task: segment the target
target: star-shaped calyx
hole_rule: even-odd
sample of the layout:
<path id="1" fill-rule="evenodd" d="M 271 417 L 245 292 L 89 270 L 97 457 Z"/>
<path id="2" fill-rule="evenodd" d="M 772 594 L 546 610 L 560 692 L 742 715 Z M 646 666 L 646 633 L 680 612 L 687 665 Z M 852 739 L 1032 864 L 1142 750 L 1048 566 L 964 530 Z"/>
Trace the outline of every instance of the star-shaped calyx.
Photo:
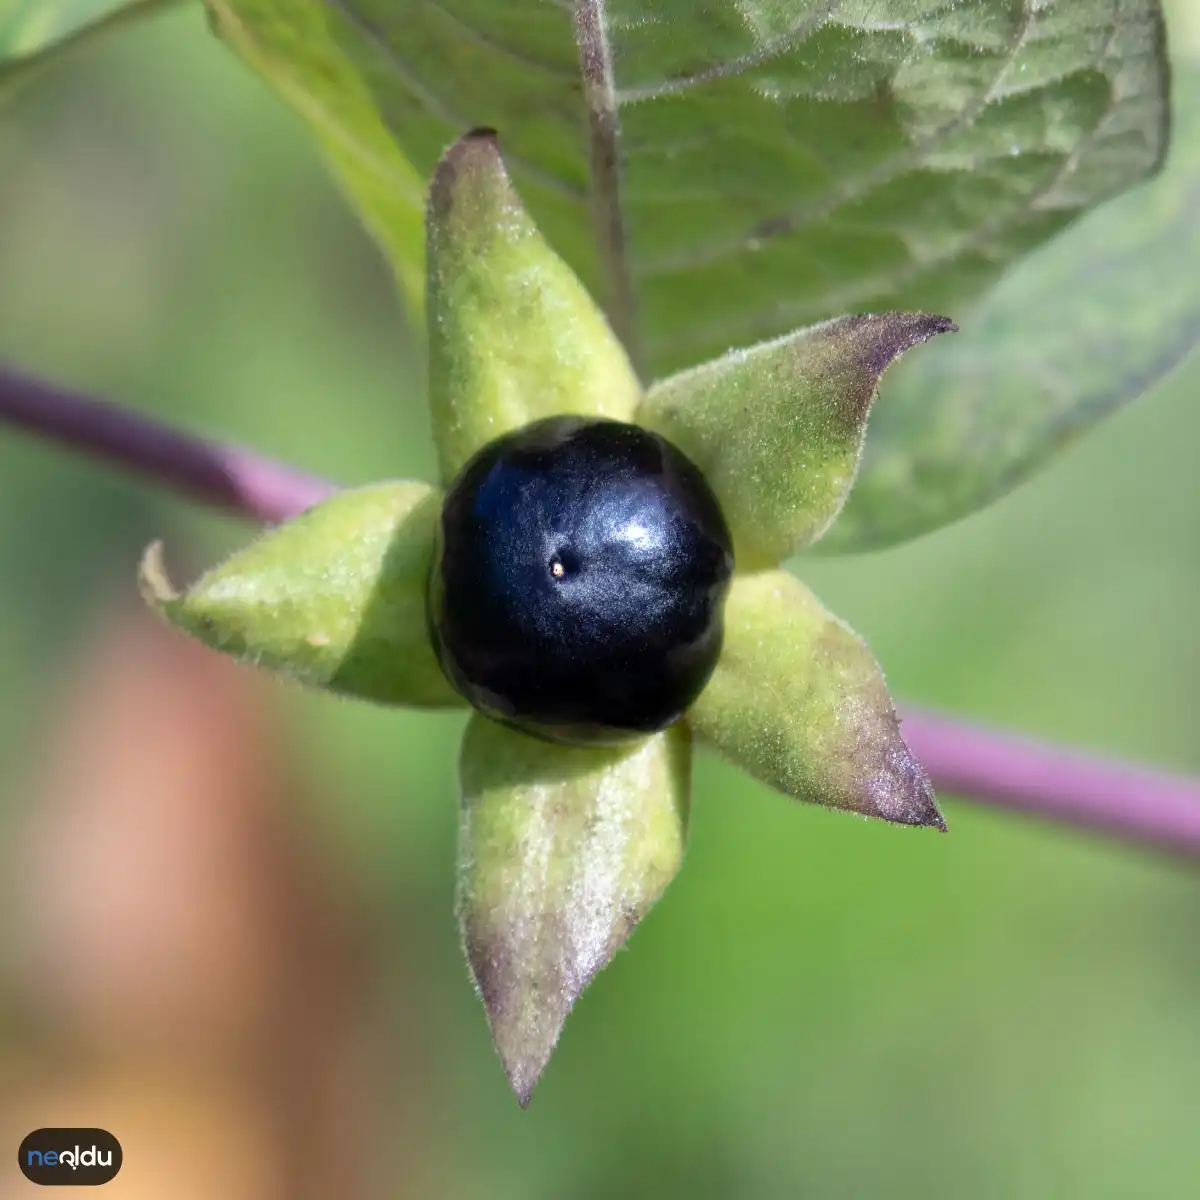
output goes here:
<path id="1" fill-rule="evenodd" d="M 871 405 L 882 373 L 905 350 L 955 326 L 943 317 L 904 313 L 846 316 L 726 356 L 643 388 L 623 349 L 581 282 L 542 238 L 508 179 L 494 133 L 478 130 L 447 150 L 432 181 L 427 217 L 430 402 L 443 488 L 405 480 L 346 490 L 264 535 L 180 594 L 169 585 L 155 545 L 141 566 L 144 595 L 166 618 L 214 648 L 317 687 L 383 704 L 450 709 L 467 704 L 439 663 L 430 617 L 430 580 L 440 579 L 446 493 L 490 444 L 538 421 L 567 414 L 637 426 L 695 465 L 724 516 L 736 568 L 731 583 L 717 563 L 724 636 L 711 674 L 686 712 L 665 728 L 604 745 L 566 745 L 472 712 L 462 742 L 458 914 L 466 954 L 508 1077 L 522 1105 L 527 1103 L 575 1000 L 663 892 L 682 862 L 687 829 L 693 744 L 705 742 L 753 776 L 794 798 L 906 825 L 945 828 L 928 779 L 904 742 L 882 674 L 864 643 L 779 563 L 818 539 L 839 513 L 855 477 Z M 474 529 L 486 551 L 489 526 Z"/>

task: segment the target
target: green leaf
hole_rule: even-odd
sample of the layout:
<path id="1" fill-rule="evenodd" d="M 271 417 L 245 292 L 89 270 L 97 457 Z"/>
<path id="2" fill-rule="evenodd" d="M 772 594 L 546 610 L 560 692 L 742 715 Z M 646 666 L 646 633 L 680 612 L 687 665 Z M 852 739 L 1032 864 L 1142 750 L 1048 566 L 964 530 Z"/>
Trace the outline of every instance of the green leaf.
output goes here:
<path id="1" fill-rule="evenodd" d="M 460 833 L 458 899 L 460 928 L 471 971 L 485 1006 L 497 1049 L 520 1104 L 527 1104 L 573 1004 L 596 973 L 607 964 L 676 874 L 684 852 L 690 793 L 690 738 L 680 726 L 620 750 L 567 747 L 534 739 L 475 714 L 463 743 L 461 771 L 463 798 Z"/>
<path id="2" fill-rule="evenodd" d="M 898 719 L 879 668 L 865 644 L 844 624 L 826 612 L 805 586 L 786 572 L 770 571 L 736 577 L 725 609 L 725 645 L 716 672 L 688 716 L 696 734 L 756 778 L 794 798 L 903 824 L 945 828 L 928 778 L 901 737 Z"/>
<path id="3" fill-rule="evenodd" d="M 623 349 L 583 285 L 540 235 L 510 184 L 493 132 L 481 129 L 455 143 L 439 163 L 430 191 L 428 229 L 429 388 L 434 432 L 444 481 L 449 484 L 474 453 L 497 437 L 543 417 L 565 413 L 631 420 L 642 391 Z"/>
<path id="4" fill-rule="evenodd" d="M 376 233 L 399 218 L 378 181 L 399 170 L 429 176 L 447 143 L 478 124 L 500 129 L 514 180 L 540 229 L 605 304 L 614 327 L 650 377 L 849 311 L 944 311 L 965 322 L 968 306 L 1009 265 L 1084 210 L 1156 170 L 1166 141 L 1164 32 L 1158 0 L 840 0 L 578 0 L 568 2 L 456 0 L 209 0 L 219 32 L 313 124 L 350 192 Z M 406 254 L 394 260 L 402 275 L 413 270 Z"/>
<path id="5" fill-rule="evenodd" d="M 1175 76 L 1178 134 L 1165 172 L 1157 181 L 1104 207 L 1019 266 L 997 288 L 954 343 L 904 365 L 888 381 L 886 399 L 875 414 L 860 479 L 841 518 L 821 545 L 821 550 L 859 550 L 889 545 L 948 523 L 996 500 L 1109 413 L 1143 394 L 1193 352 L 1200 340 L 1200 289 L 1195 268 L 1200 261 L 1200 70 L 1193 66 Z"/>
<path id="6" fill-rule="evenodd" d="M 843 317 L 680 373 L 651 388 L 638 412 L 638 422 L 670 438 L 701 468 L 719 500 L 734 537 L 736 561 L 742 570 L 774 565 L 819 538 L 841 509 L 855 477 L 870 411 L 883 371 L 910 347 L 956 327 L 946 318 L 920 314 L 894 313 Z"/>
<path id="7" fill-rule="evenodd" d="M 145 599 L 173 623 L 210 646 L 245 661 L 332 691 L 381 703 L 439 707 L 463 705 L 442 674 L 428 637 L 425 598 L 441 501 L 440 493 L 424 484 L 398 481 L 340 492 L 290 522 L 269 531 L 179 595 L 171 587 L 162 568 L 160 544 L 152 545 L 143 561 L 141 577 Z"/>
<path id="8" fill-rule="evenodd" d="M 182 0 L 9 0 L 0 7 L 0 97 L 12 86 L 25 81 L 36 70 L 102 35 L 177 5 Z"/>
<path id="9" fill-rule="evenodd" d="M 425 286 L 423 213 L 428 172 L 416 171 L 399 148 L 358 65 L 341 49 L 334 32 L 343 19 L 334 7 L 317 0 L 283 4 L 271 21 L 271 37 L 260 37 L 260 25 L 268 10 L 241 5 L 236 8 L 206 1 L 212 27 L 255 71 L 269 79 L 282 98 L 303 117 L 369 230 L 390 262 L 405 298 L 419 309 L 423 303 Z"/>

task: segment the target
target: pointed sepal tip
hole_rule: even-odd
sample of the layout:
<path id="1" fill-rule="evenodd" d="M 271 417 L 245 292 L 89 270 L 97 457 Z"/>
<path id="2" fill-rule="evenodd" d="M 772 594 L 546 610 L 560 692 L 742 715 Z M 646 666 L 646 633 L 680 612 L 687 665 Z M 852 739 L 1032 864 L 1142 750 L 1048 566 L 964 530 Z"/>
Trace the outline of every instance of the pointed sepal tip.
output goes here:
<path id="1" fill-rule="evenodd" d="M 754 777 L 796 799 L 905 825 L 946 830 L 928 776 L 902 737 L 899 720 L 880 668 L 864 642 L 844 623 L 828 613 L 800 581 L 784 571 L 765 571 L 736 577 L 726 606 L 725 641 L 720 664 L 687 718 L 699 736 Z"/>
<path id="2" fill-rule="evenodd" d="M 689 809 L 691 745 L 688 729 L 680 725 L 630 746 L 608 749 L 571 747 L 540 741 L 476 715 L 468 726 L 461 757 L 463 796 L 459 842 L 458 917 L 468 965 L 487 1014 L 495 1046 L 516 1098 L 525 1108 L 553 1051 L 568 1013 L 594 976 L 611 960 L 675 875 L 682 860 Z"/>
<path id="3" fill-rule="evenodd" d="M 958 330 L 950 318 L 928 313 L 894 312 L 843 316 L 752 347 L 740 349 L 654 384 L 637 412 L 639 422 L 671 439 L 701 468 L 717 495 L 733 534 L 739 568 L 753 570 L 770 567 L 819 540 L 840 512 L 857 475 L 869 416 L 885 370 L 907 351 L 937 335 Z"/>
<path id="4" fill-rule="evenodd" d="M 154 610 L 164 613 L 179 599 L 179 593 L 172 584 L 165 566 L 163 541 L 156 539 L 147 546 L 139 563 L 138 574 L 139 590 L 146 604 Z"/>
<path id="5" fill-rule="evenodd" d="M 429 345 L 429 391 L 432 425 L 444 483 L 449 484 L 471 457 L 494 438 L 546 416 L 570 414 L 630 421 L 641 397 L 641 386 L 624 350 L 581 280 L 540 232 L 509 177 L 494 129 L 478 128 L 450 146 L 437 164 L 429 190 L 427 220 L 427 302 Z"/>

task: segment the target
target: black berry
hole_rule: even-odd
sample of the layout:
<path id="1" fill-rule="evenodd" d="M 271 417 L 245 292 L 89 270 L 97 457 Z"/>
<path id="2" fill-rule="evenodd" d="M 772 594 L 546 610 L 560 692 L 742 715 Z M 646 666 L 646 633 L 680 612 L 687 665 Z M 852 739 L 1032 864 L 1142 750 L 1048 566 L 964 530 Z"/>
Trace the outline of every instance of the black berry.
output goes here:
<path id="1" fill-rule="evenodd" d="M 449 490 L 442 514 L 441 543 L 430 587 L 430 624 L 440 660 L 450 682 L 475 708 L 545 738 L 578 743 L 615 742 L 661 729 L 674 722 L 700 693 L 716 664 L 722 642 L 722 613 L 733 565 L 730 534 L 714 495 L 696 466 L 661 436 L 621 422 L 558 416 L 537 422 L 490 443 L 469 462 Z"/>

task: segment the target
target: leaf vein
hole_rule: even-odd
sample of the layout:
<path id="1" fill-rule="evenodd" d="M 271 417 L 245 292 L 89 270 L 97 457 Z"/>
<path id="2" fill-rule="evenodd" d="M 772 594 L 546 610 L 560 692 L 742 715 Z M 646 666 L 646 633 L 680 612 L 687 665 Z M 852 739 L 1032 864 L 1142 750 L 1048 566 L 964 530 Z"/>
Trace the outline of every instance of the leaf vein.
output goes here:
<path id="1" fill-rule="evenodd" d="M 643 258 L 638 265 L 638 279 L 648 279 L 717 262 L 823 220 L 839 209 L 862 199 L 871 192 L 892 182 L 907 172 L 917 169 L 944 142 L 969 128 L 998 96 L 1005 80 L 1036 27 L 1037 11 L 1027 2 L 1020 22 L 994 73 L 972 101 L 952 119 L 913 143 L 903 152 L 833 189 L 817 203 L 761 221 L 747 232 L 691 246 L 688 250 L 654 258 Z M 1106 50 L 1096 57 L 1103 62 Z"/>
<path id="2" fill-rule="evenodd" d="M 797 22 L 792 28 L 768 41 L 755 50 L 730 60 L 714 63 L 705 69 L 687 77 L 663 81 L 659 84 L 617 90 L 615 96 L 617 106 L 622 106 L 684 94 L 709 83 L 742 75 L 746 71 L 787 53 L 827 22 L 841 6 L 842 0 L 826 0 L 820 9 Z"/>

